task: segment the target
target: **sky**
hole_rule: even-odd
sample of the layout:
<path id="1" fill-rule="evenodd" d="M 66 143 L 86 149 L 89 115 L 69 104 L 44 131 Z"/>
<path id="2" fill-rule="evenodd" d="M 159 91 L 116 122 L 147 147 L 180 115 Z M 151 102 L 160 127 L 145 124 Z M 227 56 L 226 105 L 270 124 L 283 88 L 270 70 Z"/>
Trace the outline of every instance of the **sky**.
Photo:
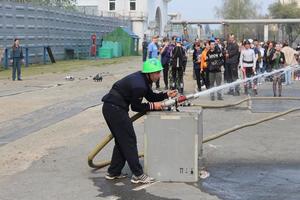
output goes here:
<path id="1" fill-rule="evenodd" d="M 215 15 L 214 8 L 220 4 L 222 0 L 173 0 L 169 3 L 168 12 L 168 13 L 179 12 L 180 12 L 182 16 L 182 20 L 187 20 L 208 19 L 218 19 Z M 261 5 L 261 10 L 263 14 L 267 13 L 268 9 L 268 6 L 273 3 L 279 1 L 277 0 L 250 0 L 252 1 L 260 5 Z"/>

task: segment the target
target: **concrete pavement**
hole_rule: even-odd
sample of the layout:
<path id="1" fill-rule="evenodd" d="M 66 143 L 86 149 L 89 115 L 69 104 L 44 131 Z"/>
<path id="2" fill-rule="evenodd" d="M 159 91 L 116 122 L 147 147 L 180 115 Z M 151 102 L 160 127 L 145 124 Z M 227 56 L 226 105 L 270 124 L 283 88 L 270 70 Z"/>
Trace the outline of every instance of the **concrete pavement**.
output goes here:
<path id="1" fill-rule="evenodd" d="M 33 87 L 41 84 L 40 77 L 24 79 L 22 83 L 17 82 L 17 87 L 7 80 L 0 80 L 1 91 L 5 91 L 0 99 L 1 110 L 0 131 L 0 179 L 0 200 L 40 200 L 109 199 L 122 199 L 126 200 L 143 199 L 155 200 L 162 199 L 186 200 L 211 199 L 256 199 L 300 199 L 300 180 L 299 143 L 300 139 L 298 122 L 300 118 L 300 111 L 255 126 L 242 129 L 204 145 L 203 153 L 205 170 L 211 173 L 209 177 L 196 183 L 177 183 L 159 182 L 144 188 L 131 184 L 129 178 L 119 181 L 108 181 L 104 179 L 106 168 L 99 170 L 93 170 L 87 166 L 87 155 L 108 132 L 107 128 L 101 113 L 101 98 L 115 80 L 129 73 L 139 69 L 140 57 L 133 57 L 125 63 L 107 66 L 100 70 L 110 72 L 110 76 L 106 76 L 106 82 L 96 83 L 89 79 L 71 82 L 63 81 L 64 75 L 53 75 L 47 80 L 43 80 L 44 86 L 64 84 L 57 87 L 28 91 L 28 86 Z M 259 119 L 274 114 L 272 113 L 251 112 L 244 104 L 235 108 L 217 109 L 210 109 L 204 110 L 204 138 L 225 129 L 247 122 Z M 209 97 L 202 97 L 192 103 L 219 104 L 225 104 L 235 102 L 247 96 L 236 97 L 225 95 L 223 101 L 210 102 Z M 139 150 L 143 152 L 143 119 L 139 119 L 135 124 Z M 192 78 L 191 67 L 188 67 L 185 79 L 186 93 L 193 93 L 196 83 Z M 300 83 L 295 81 L 292 85 L 284 87 L 283 95 L 299 96 Z M 267 83 L 259 87 L 259 96 L 270 96 L 271 84 Z M 96 159 L 110 159 L 113 144 L 111 143 Z M 98 69 L 91 69 L 81 72 L 73 72 L 78 76 L 87 76 L 95 73 Z M 300 105 L 299 101 L 294 102 L 295 106 Z M 129 68 L 125 66 L 137 66 Z M 258 101 L 257 107 L 261 106 Z"/>

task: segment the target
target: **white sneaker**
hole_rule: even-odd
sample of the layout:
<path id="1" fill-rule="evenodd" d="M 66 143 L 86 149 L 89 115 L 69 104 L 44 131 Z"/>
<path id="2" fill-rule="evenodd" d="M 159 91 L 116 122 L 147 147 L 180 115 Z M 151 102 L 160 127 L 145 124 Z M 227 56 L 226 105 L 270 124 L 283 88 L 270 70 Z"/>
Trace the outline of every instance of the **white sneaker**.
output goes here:
<path id="1" fill-rule="evenodd" d="M 134 175 L 132 176 L 131 181 L 132 183 L 136 184 L 140 183 L 143 184 L 147 184 L 152 183 L 156 180 L 155 179 L 145 174 L 143 174 L 139 176 L 138 177 Z"/>
<path id="2" fill-rule="evenodd" d="M 106 174 L 105 179 L 110 180 L 118 179 L 122 179 L 128 177 L 124 174 L 116 175 Z"/>

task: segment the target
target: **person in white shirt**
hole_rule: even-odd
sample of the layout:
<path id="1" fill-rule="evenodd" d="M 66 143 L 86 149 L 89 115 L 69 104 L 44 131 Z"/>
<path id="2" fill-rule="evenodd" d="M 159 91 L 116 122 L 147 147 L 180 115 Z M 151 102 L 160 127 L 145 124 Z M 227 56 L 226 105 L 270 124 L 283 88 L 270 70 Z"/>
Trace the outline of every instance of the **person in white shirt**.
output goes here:
<path id="1" fill-rule="evenodd" d="M 254 50 L 250 48 L 250 43 L 247 39 L 244 43 L 245 49 L 241 51 L 240 60 L 240 64 L 242 71 L 244 80 L 245 78 L 249 78 L 255 75 L 256 73 L 256 58 Z M 248 94 L 248 89 L 252 89 L 252 83 L 249 81 L 244 84 L 244 90 L 245 94 Z M 253 82 L 253 91 L 254 95 L 257 95 L 257 85 L 255 79 Z"/>
<path id="2" fill-rule="evenodd" d="M 265 71 L 265 60 L 263 59 L 265 56 L 265 49 L 262 47 L 263 43 L 264 42 L 260 43 L 259 48 L 260 54 L 260 58 L 258 56 L 259 61 L 260 60 L 259 65 L 259 69 L 260 73 L 264 73 Z"/>
<path id="3" fill-rule="evenodd" d="M 300 53 L 293 49 L 294 48 L 289 47 L 287 43 L 285 43 L 284 42 L 283 47 L 281 50 L 284 54 L 286 62 L 286 66 L 297 65 L 298 63 L 296 59 L 296 56 Z M 288 85 L 292 83 L 292 71 L 290 70 L 286 70 L 285 73 L 285 81 L 284 85 Z"/>

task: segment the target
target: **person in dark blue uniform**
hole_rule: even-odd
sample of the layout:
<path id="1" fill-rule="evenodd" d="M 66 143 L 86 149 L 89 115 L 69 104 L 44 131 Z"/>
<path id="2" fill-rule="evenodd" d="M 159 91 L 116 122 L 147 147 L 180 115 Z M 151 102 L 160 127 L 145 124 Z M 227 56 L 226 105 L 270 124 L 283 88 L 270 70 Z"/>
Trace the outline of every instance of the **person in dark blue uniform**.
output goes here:
<path id="1" fill-rule="evenodd" d="M 113 151 L 111 163 L 110 167 L 108 169 L 108 173 L 105 178 L 109 180 L 126 177 L 121 174 L 121 172 L 126 162 L 126 160 L 133 174 L 131 181 L 133 183 L 150 183 L 155 180 L 144 173 L 142 167 L 139 162 L 136 137 L 132 122 L 128 114 L 129 105 L 134 112 L 143 112 L 155 110 L 162 110 L 162 105 L 161 101 L 170 97 L 174 97 L 178 94 L 176 90 L 172 90 L 162 93 L 154 93 L 151 88 L 152 83 L 157 81 L 159 79 L 161 70 L 163 69 L 160 60 L 153 58 L 145 61 L 143 65 L 143 70 L 131 74 L 114 83 L 111 90 L 103 97 L 102 101 L 104 102 L 102 112 L 108 126 L 115 140 L 115 145 Z M 141 103 L 144 97 L 149 103 Z"/>
<path id="2" fill-rule="evenodd" d="M 148 44 L 146 35 L 144 33 L 144 38 L 142 43 L 142 47 L 143 51 L 142 56 L 143 59 L 142 59 L 144 63 L 147 59 L 148 49 Z"/>
<path id="3" fill-rule="evenodd" d="M 12 50 L 10 54 L 10 61 L 12 65 L 12 80 L 15 81 L 16 77 L 16 71 L 17 73 L 17 80 L 21 81 L 21 65 L 22 61 L 24 64 L 24 58 L 23 54 L 22 47 L 20 47 L 19 43 L 19 39 L 15 38 L 17 39 L 14 39 L 14 43 L 12 47 Z"/>

